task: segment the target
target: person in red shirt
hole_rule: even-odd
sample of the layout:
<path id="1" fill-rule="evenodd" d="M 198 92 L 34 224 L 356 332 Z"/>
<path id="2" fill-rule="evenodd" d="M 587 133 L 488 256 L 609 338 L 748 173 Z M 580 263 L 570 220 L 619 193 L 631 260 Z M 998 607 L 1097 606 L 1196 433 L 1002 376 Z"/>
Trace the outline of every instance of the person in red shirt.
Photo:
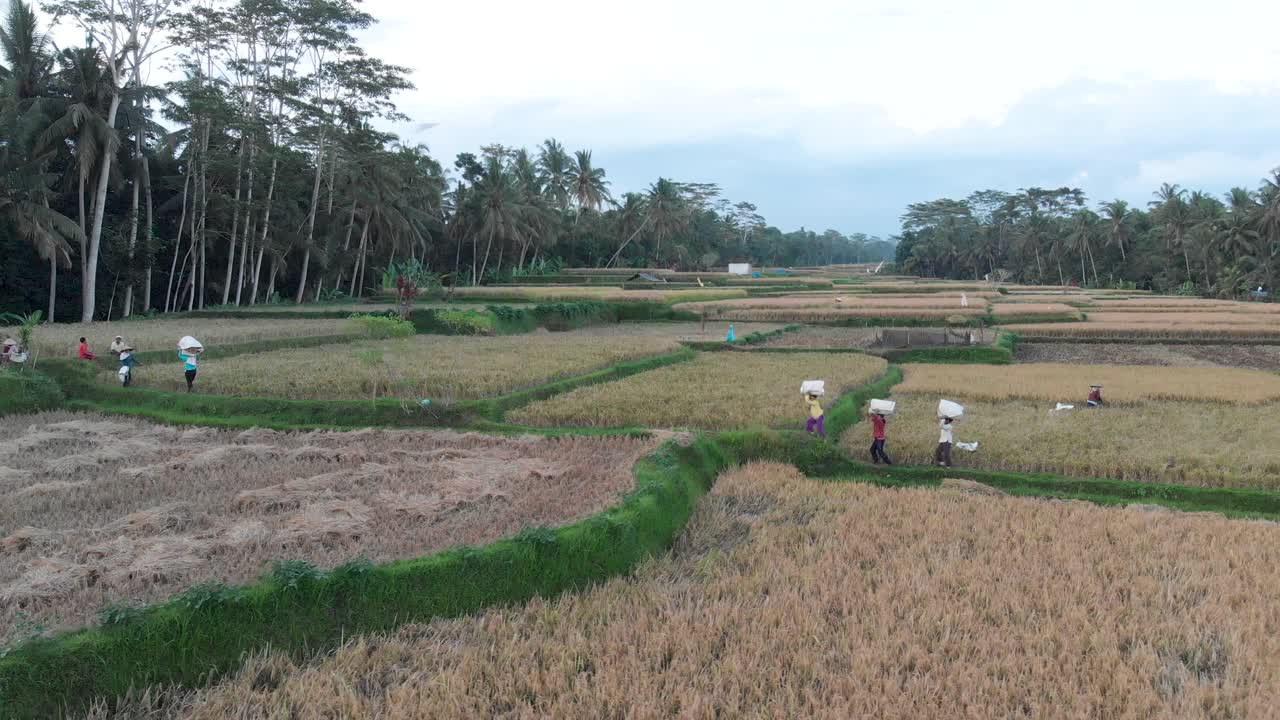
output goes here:
<path id="1" fill-rule="evenodd" d="M 883 414 L 875 413 L 872 414 L 873 436 L 873 443 L 871 447 L 871 452 L 874 463 L 878 464 L 882 461 L 888 465 L 892 465 L 892 462 L 885 452 L 884 447 L 886 439 L 886 427 L 887 419 Z"/>
<path id="2" fill-rule="evenodd" d="M 1087 400 L 1087 407 L 1099 407 L 1102 403 L 1101 392 L 1102 386 L 1100 385 L 1092 385 Z"/>
<path id="3" fill-rule="evenodd" d="M 86 360 L 96 360 L 96 355 L 91 352 L 88 347 L 87 342 L 85 337 L 81 337 L 78 353 L 79 359 Z"/>

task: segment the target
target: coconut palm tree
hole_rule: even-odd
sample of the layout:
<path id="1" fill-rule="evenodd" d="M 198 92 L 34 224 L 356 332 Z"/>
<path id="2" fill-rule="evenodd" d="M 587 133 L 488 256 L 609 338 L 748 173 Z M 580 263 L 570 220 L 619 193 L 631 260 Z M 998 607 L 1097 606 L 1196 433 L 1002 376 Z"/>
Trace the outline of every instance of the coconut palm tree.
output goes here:
<path id="1" fill-rule="evenodd" d="M 567 209 L 571 197 L 570 190 L 570 158 L 563 145 L 554 139 L 547 139 L 539 149 L 537 167 L 546 192 L 554 205 L 561 210 Z"/>
<path id="2" fill-rule="evenodd" d="M 1095 288 L 1099 285 L 1098 275 L 1092 252 L 1092 246 L 1096 233 L 1099 220 L 1098 216 L 1090 210 L 1082 208 L 1072 214 L 1068 239 L 1070 246 L 1080 257 L 1082 276 L 1082 283 L 1087 276 L 1085 269 L 1085 262 L 1086 256 L 1092 268 Z"/>
<path id="3" fill-rule="evenodd" d="M 578 207 L 580 212 L 589 209 L 598 211 L 604 203 L 612 201 L 608 188 L 609 183 L 605 178 L 605 170 L 592 166 L 592 156 L 590 150 L 580 150 L 575 153 L 575 162 L 570 166 L 568 176 L 570 190 L 574 201 Z"/>
<path id="4" fill-rule="evenodd" d="M 37 128 L 46 123 L 45 108 L 41 105 L 48 92 L 54 63 L 48 39 L 40 30 L 34 10 L 21 0 L 14 0 L 0 30 L 0 83 L 0 113 L 5 131 L 0 146 L 0 216 L 6 219 L 19 236 L 31 243 L 40 258 L 48 262 L 50 269 L 48 316 L 50 323 L 55 319 L 58 266 L 70 267 L 70 247 L 66 240 L 83 236 L 69 225 L 66 217 L 50 209 L 50 187 L 53 179 L 45 170 L 54 153 L 34 146 Z"/>
<path id="5" fill-rule="evenodd" d="M 514 174 L 496 157 L 490 157 L 475 188 L 479 202 L 479 215 L 473 236 L 473 285 L 484 275 L 495 239 L 500 244 L 507 241 L 524 242 L 524 226 L 522 218 L 525 208 L 521 205 L 519 188 Z M 487 239 L 483 260 L 477 268 L 476 263 L 479 256 L 478 241 L 482 235 Z"/>
<path id="6" fill-rule="evenodd" d="M 1107 246 L 1117 246 L 1121 252 L 1122 262 L 1127 262 L 1125 243 L 1130 237 L 1130 225 L 1132 214 L 1127 202 L 1118 199 L 1102 205 L 1101 209 L 1106 225 Z"/>
<path id="7" fill-rule="evenodd" d="M 1183 252 L 1188 280 L 1192 276 L 1189 259 L 1189 253 L 1185 239 L 1186 232 L 1192 224 L 1191 209 L 1186 200 L 1186 191 L 1175 184 L 1164 183 L 1154 194 L 1157 199 L 1149 203 L 1165 228 L 1166 249 L 1171 252 L 1179 249 Z"/>

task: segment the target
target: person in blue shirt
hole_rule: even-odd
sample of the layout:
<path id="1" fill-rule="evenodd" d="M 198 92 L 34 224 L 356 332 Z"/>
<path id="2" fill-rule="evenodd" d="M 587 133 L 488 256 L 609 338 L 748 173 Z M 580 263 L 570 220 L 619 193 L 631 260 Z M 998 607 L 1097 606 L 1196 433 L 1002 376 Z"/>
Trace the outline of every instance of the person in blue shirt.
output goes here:
<path id="1" fill-rule="evenodd" d="M 135 367 L 142 364 L 133 355 L 133 348 L 126 346 L 121 351 L 119 357 L 122 379 L 122 385 L 126 387 L 130 386 L 132 378 L 132 372 Z"/>

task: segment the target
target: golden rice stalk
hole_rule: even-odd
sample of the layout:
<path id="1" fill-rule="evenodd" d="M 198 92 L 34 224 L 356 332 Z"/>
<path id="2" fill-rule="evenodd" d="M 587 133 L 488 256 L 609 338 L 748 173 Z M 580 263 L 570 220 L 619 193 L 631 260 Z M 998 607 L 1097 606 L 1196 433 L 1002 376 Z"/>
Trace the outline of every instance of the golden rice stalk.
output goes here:
<path id="1" fill-rule="evenodd" d="M 1006 366 L 910 364 L 904 367 L 905 380 L 894 392 L 931 394 L 989 400 L 1027 399 L 1051 402 L 1083 402 L 1092 384 L 1104 385 L 1104 399 L 1113 404 L 1153 403 L 1163 401 L 1208 401 L 1246 405 L 1253 405 L 1280 400 L 1280 375 L 1263 371 L 1237 368 L 1206 369 L 1190 367 L 1124 366 L 1036 363 Z"/>
<path id="2" fill-rule="evenodd" d="M 758 427 L 803 426 L 808 411 L 798 390 L 804 380 L 825 379 L 829 395 L 823 403 L 830 405 L 841 391 L 864 384 L 883 372 L 887 363 L 881 358 L 858 354 L 813 353 L 785 354 L 741 352 L 702 353 L 696 360 L 636 375 L 617 381 L 586 387 L 532 404 L 509 414 L 512 421 L 537 425 L 684 427 L 715 429 Z"/>

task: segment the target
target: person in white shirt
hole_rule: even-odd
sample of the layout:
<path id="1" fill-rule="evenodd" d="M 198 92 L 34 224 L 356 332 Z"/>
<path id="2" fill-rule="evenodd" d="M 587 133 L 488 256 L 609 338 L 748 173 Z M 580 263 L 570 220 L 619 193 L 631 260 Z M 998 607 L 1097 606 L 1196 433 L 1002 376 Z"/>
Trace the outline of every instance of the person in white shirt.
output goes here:
<path id="1" fill-rule="evenodd" d="M 109 347 L 111 353 L 118 357 L 123 351 L 127 345 L 122 336 L 116 336 Z"/>
<path id="2" fill-rule="evenodd" d="M 939 466 L 949 468 L 951 467 L 951 451 L 953 440 L 952 418 L 940 418 L 940 437 L 938 446 L 935 455 L 935 460 Z"/>

